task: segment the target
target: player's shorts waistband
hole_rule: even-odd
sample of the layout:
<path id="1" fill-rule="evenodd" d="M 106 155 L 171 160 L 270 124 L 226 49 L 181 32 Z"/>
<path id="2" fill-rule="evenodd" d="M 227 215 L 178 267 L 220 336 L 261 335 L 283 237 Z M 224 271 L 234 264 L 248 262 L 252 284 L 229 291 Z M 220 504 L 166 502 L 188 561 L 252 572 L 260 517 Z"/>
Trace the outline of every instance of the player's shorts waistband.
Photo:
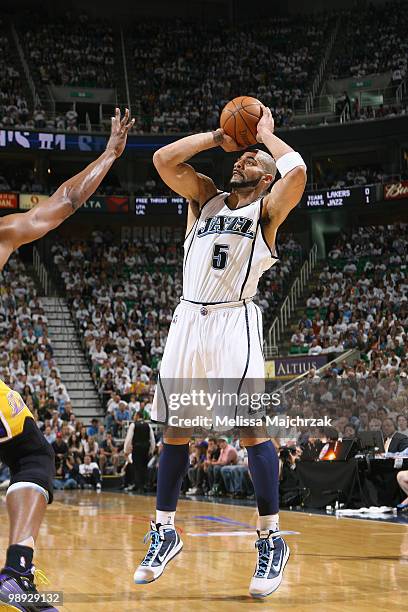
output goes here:
<path id="1" fill-rule="evenodd" d="M 201 314 L 203 310 L 207 311 L 206 314 L 212 311 L 229 308 L 234 308 L 241 307 L 253 301 L 253 297 L 233 302 L 206 303 L 200 303 L 194 302 L 180 298 L 180 305 L 184 308 L 201 312 Z"/>

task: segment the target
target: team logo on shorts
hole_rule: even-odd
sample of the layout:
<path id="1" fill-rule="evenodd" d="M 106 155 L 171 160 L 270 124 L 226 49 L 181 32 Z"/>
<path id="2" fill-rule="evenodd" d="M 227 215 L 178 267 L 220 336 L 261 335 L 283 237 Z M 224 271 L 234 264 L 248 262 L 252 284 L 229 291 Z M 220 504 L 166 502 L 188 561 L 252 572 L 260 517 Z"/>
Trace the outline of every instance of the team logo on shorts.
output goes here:
<path id="1" fill-rule="evenodd" d="M 172 321 L 172 323 L 176 324 L 177 323 L 178 315 L 174 315 Z"/>
<path id="2" fill-rule="evenodd" d="M 213 233 L 220 234 L 234 234 L 244 236 L 250 238 L 254 238 L 254 232 L 249 230 L 253 224 L 253 219 L 240 216 L 229 216 L 219 215 L 221 216 L 210 217 L 206 218 L 203 225 L 200 228 L 197 233 L 198 238 Z"/>
<path id="3" fill-rule="evenodd" d="M 26 406 L 23 400 L 19 394 L 16 391 L 10 390 L 8 394 L 7 395 L 7 399 L 8 403 L 12 410 L 12 412 L 11 416 L 14 417 L 18 415 Z"/>

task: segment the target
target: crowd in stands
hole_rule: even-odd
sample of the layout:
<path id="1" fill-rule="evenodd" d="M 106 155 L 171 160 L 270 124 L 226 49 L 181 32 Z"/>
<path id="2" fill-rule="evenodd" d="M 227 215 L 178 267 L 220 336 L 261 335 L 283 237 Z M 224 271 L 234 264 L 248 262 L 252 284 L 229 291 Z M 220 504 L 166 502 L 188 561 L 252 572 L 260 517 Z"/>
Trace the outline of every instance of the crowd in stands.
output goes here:
<path id="1" fill-rule="evenodd" d="M 407 4 L 405 0 L 398 0 L 378 5 L 371 3 L 365 8 L 361 8 L 343 16 L 344 23 L 352 23 L 352 27 L 344 27 L 341 53 L 338 53 L 330 70 L 332 78 L 339 78 L 354 77 L 359 78 L 376 73 L 390 72 L 393 85 L 397 86 L 407 76 L 408 58 L 408 44 L 406 40 L 406 34 L 408 30 L 408 23 Z"/>
<path id="2" fill-rule="evenodd" d="M 56 456 L 56 472 L 59 479 L 55 481 L 55 486 L 69 488 L 88 485 L 100 490 L 100 475 L 119 472 L 125 460 L 121 449 L 101 424 L 95 422 L 87 428 L 75 416 L 70 398 L 59 371 L 53 352 L 52 342 L 48 335 L 47 319 L 41 300 L 37 295 L 35 285 L 18 253 L 14 253 L 0 275 L 0 379 L 20 394 L 32 413 L 38 426 L 54 449 Z M 0 463 L 0 483 L 9 481 L 9 469 Z"/>
<path id="3" fill-rule="evenodd" d="M 133 113 L 137 117 L 134 133 L 183 133 L 214 129 L 218 126 L 220 113 L 226 102 L 243 92 L 258 98 L 272 110 L 276 127 L 302 127 L 295 118 L 296 111 L 303 111 L 325 49 L 338 17 L 327 12 L 310 16 L 277 17 L 232 24 L 221 21 L 190 22 L 182 19 L 152 20 L 139 19 L 135 25 L 124 28 Z M 46 87 L 50 85 L 62 86 L 115 88 L 123 96 L 122 68 L 115 68 L 115 55 L 122 56 L 121 41 L 109 24 L 85 14 L 73 12 L 52 16 L 41 11 L 27 11 L 15 17 L 15 27 L 38 92 L 43 100 L 47 99 Z M 402 33 L 407 31 L 406 2 L 398 1 L 391 6 L 370 7 L 351 17 L 357 26 L 338 33 L 345 38 L 331 68 L 331 77 L 354 76 L 359 79 L 367 74 L 390 71 L 390 92 L 394 91 L 407 77 L 407 46 Z M 22 76 L 13 64 L 8 37 L 3 34 L 0 40 L 0 127 L 76 131 L 79 123 L 76 110 L 53 114 L 27 100 L 20 88 Z M 361 107 L 356 97 L 352 102 L 346 92 L 336 105 L 338 121 L 344 107 L 348 107 L 348 120 L 365 120 L 407 114 L 405 102 Z M 94 129 L 108 129 L 107 123 L 95 119 Z M 334 117 L 320 120 L 320 126 L 329 123 Z M 344 22 L 351 18 L 346 12 L 342 17 Z"/>
<path id="4" fill-rule="evenodd" d="M 41 301 L 37 296 L 33 280 L 27 274 L 23 262 L 15 253 L 1 274 L 0 297 L 0 347 L 1 351 L 0 378 L 21 394 L 28 407 L 35 412 L 43 421 L 44 425 L 62 410 L 69 401 L 66 389 L 59 376 L 59 371 L 53 355 L 52 343 L 48 336 L 47 321 Z"/>
<path id="5" fill-rule="evenodd" d="M 32 164 L 26 166 L 9 161 L 0 163 L 0 191 L 11 191 L 23 193 L 44 194 L 51 194 L 56 191 L 59 186 L 73 174 L 68 161 L 66 172 L 57 176 L 52 171 L 48 174 L 40 178 Z M 117 176 L 112 173 L 109 177 L 98 189 L 96 193 L 100 195 L 131 195 L 132 192 L 136 195 L 157 195 L 151 190 L 149 181 L 144 184 L 139 184 L 132 186 L 130 190 L 122 186 Z M 167 189 L 163 188 L 159 195 L 164 195 L 171 192 Z M 158 186 L 156 192 L 160 191 Z M 61 172 L 61 168 L 57 169 Z"/>
<path id="6" fill-rule="evenodd" d="M 372 166 L 353 166 L 341 171 L 335 171 L 329 168 L 323 170 L 318 166 L 315 181 L 318 188 L 330 188 L 339 189 L 351 186 L 358 185 L 362 186 L 385 182 L 389 175 L 379 166 L 376 165 Z"/>
<path id="7" fill-rule="evenodd" d="M 315 16 L 300 19 L 292 18 L 277 18 L 231 26 L 225 23 L 189 23 L 184 21 L 139 23 L 132 29 L 132 37 L 134 41 L 132 70 L 138 75 L 137 84 L 141 115 L 144 129 L 155 133 L 164 131 L 177 132 L 211 129 L 217 126 L 221 110 L 227 101 L 245 92 L 262 100 L 264 104 L 271 107 L 277 126 L 290 126 L 293 118 L 293 109 L 303 106 L 320 59 L 321 49 L 332 26 L 329 16 Z"/>
<path id="8" fill-rule="evenodd" d="M 16 124 L 21 125 L 25 124 L 30 117 L 30 113 L 25 95 L 22 89 L 21 76 L 10 53 L 10 42 L 6 32 L 5 22 L 0 18 L 0 26 L 1 30 L 0 41 L 0 127 L 12 127 Z"/>
<path id="9" fill-rule="evenodd" d="M 360 95 L 350 94 L 345 90 L 342 95 L 336 98 L 335 105 L 335 112 L 339 121 L 341 117 L 345 121 L 364 121 L 372 119 L 380 119 L 406 115 L 408 112 L 408 107 L 405 101 L 401 100 L 398 103 L 395 98 L 394 103 L 386 104 L 380 102 L 374 105 L 361 106 Z M 319 125 L 324 125 L 328 124 L 327 120 L 325 117 Z M 390 96 L 389 91 L 384 94 Z"/>
<path id="10" fill-rule="evenodd" d="M 18 27 L 26 57 L 37 79 L 44 85 L 96 87 L 109 88 L 114 86 L 114 37 L 112 27 L 107 23 L 93 19 L 83 12 L 78 15 L 68 11 L 57 17 L 51 17 L 49 13 L 37 10 L 34 12 L 20 13 Z"/>
<path id="11" fill-rule="evenodd" d="M 291 353 L 305 352 L 314 355 L 355 348 L 363 352 L 368 360 L 377 351 L 392 351 L 392 358 L 397 358 L 398 363 L 408 347 L 407 340 L 407 291 L 408 287 L 406 267 L 408 260 L 408 241 L 406 237 L 407 225 L 398 224 L 384 227 L 359 227 L 349 235 L 342 234 L 333 246 L 328 256 L 328 264 L 321 272 L 318 285 L 306 301 L 307 309 L 291 339 Z"/>
<path id="12" fill-rule="evenodd" d="M 35 106 L 32 112 L 29 109 L 26 99 L 19 95 L 5 96 L 6 103 L 0 99 L 0 128 L 10 128 L 18 130 L 38 130 L 76 132 L 78 131 L 78 114 L 73 107 L 64 113 L 56 114 L 47 112 L 39 105 Z"/>

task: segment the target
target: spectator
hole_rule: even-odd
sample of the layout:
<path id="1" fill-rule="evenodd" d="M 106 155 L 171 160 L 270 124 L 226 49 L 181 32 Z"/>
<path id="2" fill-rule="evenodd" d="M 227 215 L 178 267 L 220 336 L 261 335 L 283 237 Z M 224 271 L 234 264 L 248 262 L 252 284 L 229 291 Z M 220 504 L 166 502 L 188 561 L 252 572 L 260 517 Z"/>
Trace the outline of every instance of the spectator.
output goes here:
<path id="1" fill-rule="evenodd" d="M 226 492 L 233 497 L 240 498 L 250 496 L 250 497 L 254 494 L 253 487 L 248 468 L 248 456 L 247 451 L 243 445 L 239 442 L 239 449 L 237 452 L 237 463 L 223 466 L 221 469 L 221 473 Z"/>
<path id="2" fill-rule="evenodd" d="M 389 418 L 385 418 L 382 423 L 382 430 L 384 438 L 384 444 L 385 452 L 395 453 L 404 451 L 408 446 L 408 437 L 403 434 L 396 431 L 395 424 L 393 420 Z"/>
<path id="3" fill-rule="evenodd" d="M 56 464 L 57 470 L 62 463 L 62 462 L 68 452 L 68 447 L 62 436 L 61 432 L 56 433 L 56 438 L 52 445 L 55 455 Z"/>
<path id="4" fill-rule="evenodd" d="M 79 471 L 81 488 L 83 488 L 85 485 L 93 487 L 97 492 L 101 492 L 101 476 L 98 464 L 96 462 L 92 462 L 91 455 L 85 455 L 83 463 L 79 465 Z"/>
<path id="5" fill-rule="evenodd" d="M 228 443 L 228 437 L 223 436 L 218 439 L 218 443 L 220 448 L 219 458 L 208 466 L 208 480 L 210 488 L 209 494 L 210 496 L 219 495 L 222 483 L 221 468 L 226 465 L 234 465 L 237 463 L 238 459 L 237 451 Z"/>

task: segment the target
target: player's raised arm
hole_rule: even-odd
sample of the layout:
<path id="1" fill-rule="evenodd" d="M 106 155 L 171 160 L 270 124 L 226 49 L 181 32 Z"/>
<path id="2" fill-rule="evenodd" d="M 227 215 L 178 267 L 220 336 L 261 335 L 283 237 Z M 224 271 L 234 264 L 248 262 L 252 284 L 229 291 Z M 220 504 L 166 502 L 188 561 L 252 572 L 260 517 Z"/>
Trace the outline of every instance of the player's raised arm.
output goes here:
<path id="1" fill-rule="evenodd" d="M 276 182 L 273 186 L 270 193 L 264 198 L 264 202 L 267 216 L 267 226 L 270 226 L 269 231 L 276 233 L 277 229 L 286 218 L 289 213 L 299 202 L 305 189 L 306 181 L 306 166 L 300 154 L 296 152 L 288 145 L 274 134 L 274 123 L 270 108 L 263 107 L 263 114 L 258 123 L 257 130 L 257 141 L 265 144 L 268 149 L 275 159 L 277 168 L 281 175 L 281 179 Z"/>
<path id="2" fill-rule="evenodd" d="M 154 164 L 162 180 L 174 191 L 184 197 L 201 205 L 217 193 L 217 189 L 212 179 L 195 171 L 190 165 L 185 162 L 200 152 L 219 146 L 228 151 L 240 150 L 237 144 L 220 128 L 213 132 L 196 134 L 182 138 L 157 150 L 153 157 Z"/>
<path id="3" fill-rule="evenodd" d="M 118 108 L 115 115 L 112 119 L 111 134 L 104 153 L 82 171 L 62 184 L 50 198 L 39 203 L 28 212 L 21 214 L 13 214 L 3 218 L 0 224 L 0 264 L 4 263 L 10 253 L 21 245 L 38 239 L 61 224 L 64 220 L 75 212 L 97 189 L 114 162 L 124 151 L 129 130 L 134 125 L 134 120 L 129 121 L 129 113 L 127 109 L 122 120 Z"/>

